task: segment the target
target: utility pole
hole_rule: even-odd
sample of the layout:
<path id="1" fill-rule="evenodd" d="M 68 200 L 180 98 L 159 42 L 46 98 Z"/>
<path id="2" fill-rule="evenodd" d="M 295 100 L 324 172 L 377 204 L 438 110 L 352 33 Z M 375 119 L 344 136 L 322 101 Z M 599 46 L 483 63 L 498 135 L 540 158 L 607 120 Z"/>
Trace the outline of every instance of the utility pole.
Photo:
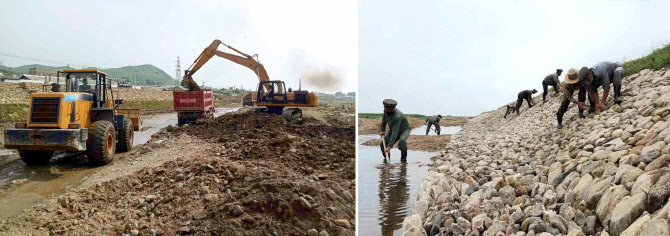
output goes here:
<path id="1" fill-rule="evenodd" d="M 176 74 L 175 79 L 179 81 L 180 79 L 181 81 L 181 69 L 180 62 L 180 58 L 178 55 L 176 63 L 176 70 L 175 68 Z"/>
<path id="2" fill-rule="evenodd" d="M 138 86 L 136 77 L 136 73 L 139 71 L 135 70 L 134 73 L 135 86 Z"/>

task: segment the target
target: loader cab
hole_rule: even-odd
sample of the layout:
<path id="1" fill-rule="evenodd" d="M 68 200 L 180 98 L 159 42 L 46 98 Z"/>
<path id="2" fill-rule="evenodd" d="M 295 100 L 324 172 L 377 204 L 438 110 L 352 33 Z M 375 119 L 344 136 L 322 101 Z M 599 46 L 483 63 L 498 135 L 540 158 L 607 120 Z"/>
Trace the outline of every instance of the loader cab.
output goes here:
<path id="1" fill-rule="evenodd" d="M 65 78 L 65 92 L 86 93 L 93 94 L 94 108 L 101 108 L 105 107 L 112 108 L 120 102 L 114 102 L 113 94 L 111 90 L 111 84 L 107 77 L 106 73 L 96 70 L 65 70 L 57 74 L 60 80 L 61 73 Z"/>

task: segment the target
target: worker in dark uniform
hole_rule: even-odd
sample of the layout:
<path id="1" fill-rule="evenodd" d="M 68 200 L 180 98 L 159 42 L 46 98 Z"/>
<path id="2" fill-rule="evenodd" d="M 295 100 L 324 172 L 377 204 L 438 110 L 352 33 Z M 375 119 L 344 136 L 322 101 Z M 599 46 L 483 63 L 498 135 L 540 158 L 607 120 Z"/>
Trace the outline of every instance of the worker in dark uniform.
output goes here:
<path id="1" fill-rule="evenodd" d="M 427 136 L 431 128 L 431 126 L 435 126 L 435 133 L 436 131 L 437 135 L 440 135 L 440 127 L 439 122 L 442 117 L 442 116 L 438 114 L 437 116 L 432 116 L 428 117 L 425 121 L 427 126 L 426 133 Z"/>
<path id="2" fill-rule="evenodd" d="M 606 100 L 609 94 L 610 88 L 610 84 L 614 84 L 614 103 L 619 105 L 622 101 L 620 99 L 621 93 L 622 79 L 624 72 L 624 68 L 616 63 L 606 61 L 597 64 L 593 67 L 588 69 L 587 77 L 591 80 L 588 90 L 593 94 L 593 99 L 594 103 L 590 103 L 591 107 L 590 111 L 596 110 L 597 111 L 602 111 L 605 107 Z M 599 100 L 597 89 L 601 86 L 603 87 L 603 93 L 602 100 Z"/>
<path id="3" fill-rule="evenodd" d="M 529 108 L 536 104 L 535 103 L 532 98 L 532 94 L 538 93 L 537 92 L 536 88 L 532 90 L 526 90 L 522 91 L 518 94 L 518 98 L 516 104 L 516 111 L 518 115 L 521 106 L 523 102 L 523 100 L 526 100 Z"/>
<path id="4" fill-rule="evenodd" d="M 546 96 L 548 92 L 548 86 L 550 85 L 554 88 L 555 94 L 559 94 L 559 90 L 563 90 L 562 85 L 559 80 L 559 76 L 560 76 L 563 70 L 561 69 L 557 69 L 555 73 L 550 74 L 545 77 L 542 82 L 543 90 L 543 102 L 546 102 Z"/>
<path id="5" fill-rule="evenodd" d="M 385 140 L 379 143 L 383 154 L 385 153 L 390 156 L 390 150 L 397 141 L 398 143 L 398 148 L 401 152 L 401 162 L 406 162 L 407 152 L 407 145 L 406 141 L 410 134 L 410 127 L 407 119 L 401 111 L 395 108 L 397 104 L 396 100 L 390 99 L 383 100 L 384 112 L 380 127 L 381 131 L 380 135 L 384 137 Z M 386 127 L 388 123 L 389 128 L 389 132 L 386 134 Z M 386 142 L 386 149 L 384 149 L 384 141 Z"/>
<path id="6" fill-rule="evenodd" d="M 506 113 L 505 113 L 504 117 L 505 119 L 507 115 L 512 114 L 516 111 L 515 104 L 517 103 L 513 102 L 507 105 L 507 107 Z"/>
<path id="7" fill-rule="evenodd" d="M 573 68 L 568 71 L 568 73 L 564 79 L 566 84 L 563 92 L 563 96 L 561 104 L 557 112 L 558 129 L 563 129 L 562 120 L 564 113 L 568 110 L 568 106 L 572 103 L 578 104 L 579 112 L 579 118 L 585 118 L 584 113 L 584 102 L 586 98 L 587 92 L 587 86 L 589 86 L 589 79 L 580 77 L 577 71 Z M 588 72 L 588 68 L 585 67 L 580 70 L 581 74 Z M 578 91 L 578 100 L 575 100 L 573 96 L 575 91 Z"/>

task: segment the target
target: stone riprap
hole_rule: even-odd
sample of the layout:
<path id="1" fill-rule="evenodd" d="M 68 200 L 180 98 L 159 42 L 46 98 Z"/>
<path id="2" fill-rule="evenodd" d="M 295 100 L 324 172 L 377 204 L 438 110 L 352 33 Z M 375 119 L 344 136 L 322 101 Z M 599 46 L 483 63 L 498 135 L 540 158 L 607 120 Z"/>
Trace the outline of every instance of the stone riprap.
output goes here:
<path id="1" fill-rule="evenodd" d="M 434 160 L 429 172 L 420 185 L 418 197 L 403 225 L 403 235 L 666 235 L 670 235 L 669 213 L 670 179 L 670 122 L 667 117 L 670 112 L 670 71 L 666 69 L 645 70 L 625 78 L 622 90 L 623 104 L 614 105 L 611 95 L 605 110 L 582 119 L 578 118 L 576 105 L 572 104 L 564 119 L 564 129 L 557 129 L 556 114 L 562 97 L 550 97 L 546 103 L 529 109 L 524 105 L 520 114 L 503 119 L 505 107 L 479 115 L 468 122 L 460 133 L 453 135 L 451 142 Z"/>

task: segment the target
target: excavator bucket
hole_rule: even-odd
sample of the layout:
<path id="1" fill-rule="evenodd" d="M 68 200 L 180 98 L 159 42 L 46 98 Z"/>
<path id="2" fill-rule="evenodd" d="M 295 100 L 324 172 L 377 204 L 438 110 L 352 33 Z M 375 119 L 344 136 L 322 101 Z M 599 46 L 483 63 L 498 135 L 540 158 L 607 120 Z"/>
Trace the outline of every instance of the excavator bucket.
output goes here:
<path id="1" fill-rule="evenodd" d="M 291 108 L 283 110 L 282 115 L 282 117 L 288 121 L 292 124 L 296 124 L 301 123 L 303 122 L 302 115 L 302 110 L 298 108 Z"/>

